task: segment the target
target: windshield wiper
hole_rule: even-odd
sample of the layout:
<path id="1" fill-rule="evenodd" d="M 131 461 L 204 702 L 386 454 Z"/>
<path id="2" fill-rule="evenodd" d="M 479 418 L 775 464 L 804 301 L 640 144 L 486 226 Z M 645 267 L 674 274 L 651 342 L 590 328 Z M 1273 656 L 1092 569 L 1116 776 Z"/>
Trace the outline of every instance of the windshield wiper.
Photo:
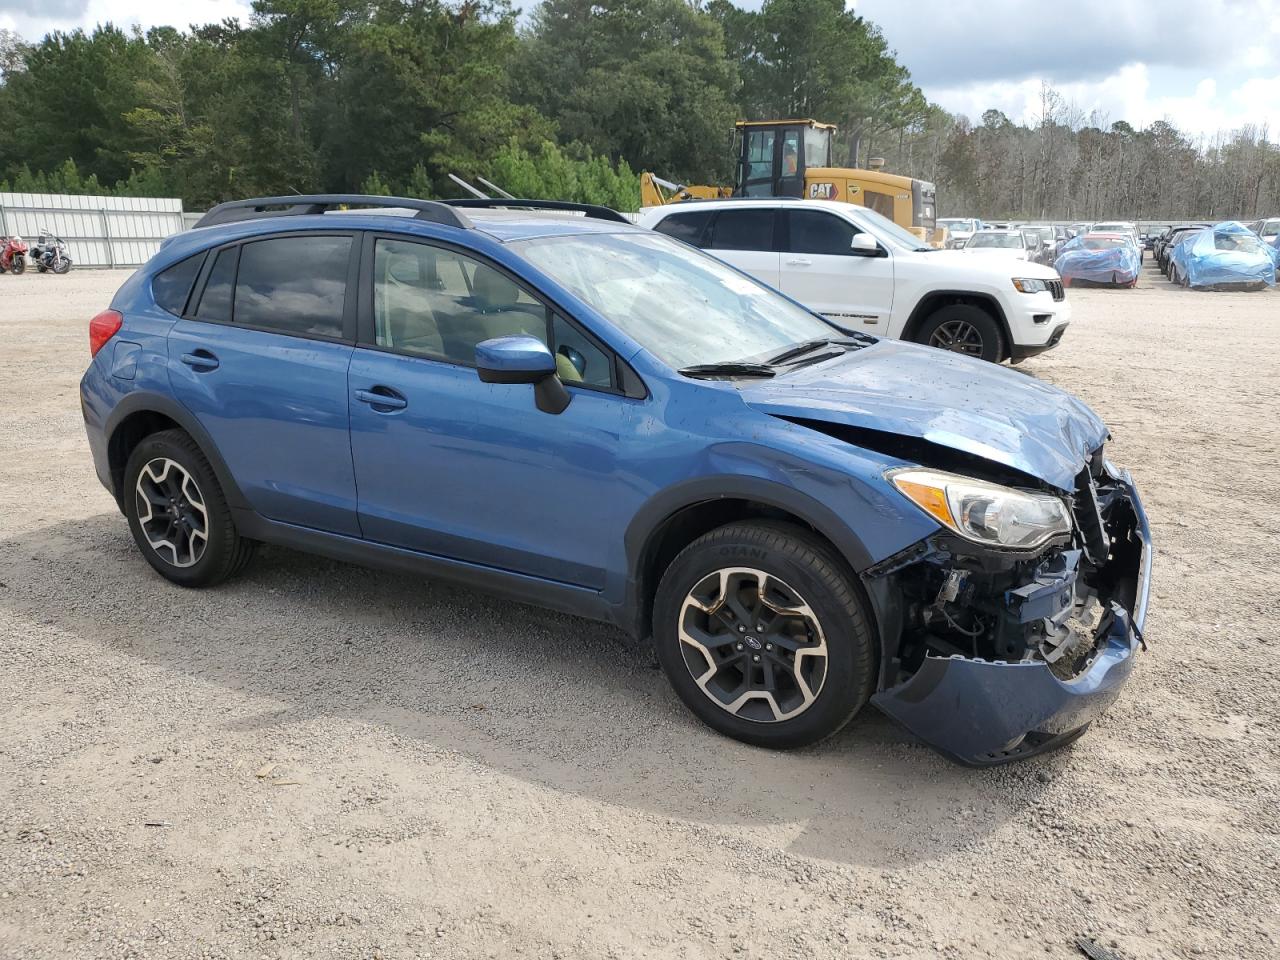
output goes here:
<path id="1" fill-rule="evenodd" d="M 724 362 L 700 364 L 685 367 L 678 370 L 680 374 L 691 377 L 754 377 L 769 378 L 776 375 L 776 371 L 768 364 L 739 361 L 728 361 Z"/>
<path id="2" fill-rule="evenodd" d="M 791 361 L 825 347 L 834 347 L 843 350 L 864 346 L 874 340 L 864 340 L 861 335 L 856 333 L 846 336 L 817 338 L 801 342 L 790 347 L 778 354 L 768 359 L 767 364 L 775 365 Z"/>

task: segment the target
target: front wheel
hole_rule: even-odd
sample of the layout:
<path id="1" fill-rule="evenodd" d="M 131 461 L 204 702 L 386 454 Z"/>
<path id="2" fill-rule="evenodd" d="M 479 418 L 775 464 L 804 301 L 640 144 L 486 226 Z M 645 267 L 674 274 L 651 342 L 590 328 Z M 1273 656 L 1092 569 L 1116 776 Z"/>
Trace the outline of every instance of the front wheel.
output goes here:
<path id="1" fill-rule="evenodd" d="M 845 565 L 829 546 L 810 532 L 789 524 L 762 521 L 733 523 L 706 534 L 682 550 L 663 575 L 654 604 L 654 638 L 658 660 L 679 697 L 706 725 L 734 739 L 764 747 L 789 748 L 812 744 L 842 729 L 870 697 L 875 675 L 875 645 L 864 603 Z"/>
<path id="2" fill-rule="evenodd" d="M 197 587 L 211 586 L 239 572 L 251 559 L 256 544 L 239 536 L 225 498 L 208 459 L 190 437 L 182 430 L 169 430 L 150 435 L 137 445 L 127 463 L 124 476 L 123 502 L 130 530 L 145 559 L 161 575 L 180 586 Z"/>
<path id="3" fill-rule="evenodd" d="M 979 308 L 968 304 L 954 304 L 940 308 L 926 319 L 917 336 L 919 342 L 949 351 L 961 353 L 992 362 L 999 362 L 1004 356 L 1003 339 L 998 325 L 991 315 Z"/>
<path id="4" fill-rule="evenodd" d="M 10 269 L 16 276 L 24 273 L 26 266 L 25 257 L 20 255 L 15 255 L 12 261 Z"/>
<path id="5" fill-rule="evenodd" d="M 54 261 L 52 267 L 54 273 L 58 275 L 66 274 L 72 268 L 72 262 L 70 258 L 64 256 Z"/>

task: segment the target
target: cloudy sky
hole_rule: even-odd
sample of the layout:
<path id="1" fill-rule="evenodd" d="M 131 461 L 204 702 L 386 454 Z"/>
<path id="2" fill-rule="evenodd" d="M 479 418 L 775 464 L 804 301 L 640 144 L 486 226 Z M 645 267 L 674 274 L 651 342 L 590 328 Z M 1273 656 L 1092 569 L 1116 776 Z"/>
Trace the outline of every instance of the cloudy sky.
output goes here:
<path id="1" fill-rule="evenodd" d="M 935 0 L 855 0 L 858 12 L 877 24 L 928 97 L 949 110 L 976 118 L 993 106 L 1015 119 L 1032 119 L 1038 112 L 1041 81 L 1045 80 L 1087 113 L 1096 109 L 1113 121 L 1123 119 L 1138 127 L 1166 118 L 1185 130 L 1208 135 L 1248 123 L 1269 124 L 1271 140 L 1280 139 L 1280 0 Z"/>
<path id="2" fill-rule="evenodd" d="M 1186 131 L 1209 135 L 1248 123 L 1269 124 L 1271 140 L 1280 139 L 1280 0 L 941 0 L 852 0 L 858 12 L 877 23 L 930 100 L 975 119 L 992 106 L 1019 120 L 1036 116 L 1041 80 L 1047 80 L 1084 113 L 1097 110 L 1111 121 L 1123 119 L 1138 127 L 1166 117 Z M 248 14 L 249 0 L 0 0 L 0 24 L 32 40 L 52 29 L 91 26 L 98 22 L 188 25 Z M 740 0 L 744 6 L 758 7 L 760 0 Z"/>

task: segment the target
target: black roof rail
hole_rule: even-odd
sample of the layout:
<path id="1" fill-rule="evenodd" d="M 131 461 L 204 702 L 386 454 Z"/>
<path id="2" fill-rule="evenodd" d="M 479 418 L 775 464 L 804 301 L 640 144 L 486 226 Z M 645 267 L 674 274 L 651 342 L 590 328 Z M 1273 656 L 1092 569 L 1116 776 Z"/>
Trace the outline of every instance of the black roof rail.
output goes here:
<path id="1" fill-rule="evenodd" d="M 417 211 L 414 218 L 463 229 L 472 228 L 471 220 L 442 202 L 410 198 L 349 194 L 320 194 L 257 198 L 225 202 L 212 208 L 195 224 L 195 228 L 263 218 L 320 214 L 339 207 L 370 207 L 388 209 L 408 209 Z"/>
<path id="2" fill-rule="evenodd" d="M 492 198 L 466 198 L 441 201 L 452 207 L 484 209 L 540 209 L 561 211 L 580 212 L 591 218 L 630 224 L 629 220 L 620 213 L 603 205 L 554 200 Z"/>

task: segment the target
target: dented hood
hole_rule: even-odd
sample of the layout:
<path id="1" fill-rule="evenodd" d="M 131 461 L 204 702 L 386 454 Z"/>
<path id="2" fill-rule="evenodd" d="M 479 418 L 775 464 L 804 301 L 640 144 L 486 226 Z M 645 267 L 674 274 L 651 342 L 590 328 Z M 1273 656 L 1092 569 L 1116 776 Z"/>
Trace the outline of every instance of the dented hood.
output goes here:
<path id="1" fill-rule="evenodd" d="M 1037 379 L 999 365 L 932 348 L 884 339 L 872 346 L 850 352 L 839 359 L 809 366 L 768 380 L 739 381 L 743 400 L 754 408 L 771 415 L 821 421 L 920 438 L 1019 470 L 1068 492 L 1090 455 L 1107 437 L 1107 427 L 1088 406 L 1070 394 Z"/>

